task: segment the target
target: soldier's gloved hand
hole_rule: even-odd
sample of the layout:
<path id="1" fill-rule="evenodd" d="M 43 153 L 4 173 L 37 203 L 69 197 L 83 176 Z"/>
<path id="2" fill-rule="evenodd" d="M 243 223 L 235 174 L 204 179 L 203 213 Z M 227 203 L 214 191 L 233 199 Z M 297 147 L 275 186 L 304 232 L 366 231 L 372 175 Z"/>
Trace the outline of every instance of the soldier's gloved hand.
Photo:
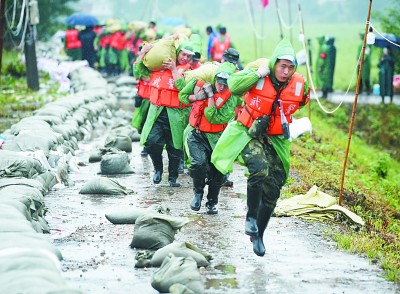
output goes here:
<path id="1" fill-rule="evenodd" d="M 204 90 L 208 97 L 208 98 L 212 98 L 214 94 L 213 89 L 211 85 L 212 84 L 206 83 L 205 83 L 203 87 Z"/>
<path id="2" fill-rule="evenodd" d="M 200 90 L 195 94 L 195 98 L 197 101 L 202 100 L 208 99 L 207 98 L 207 96 L 204 90 L 202 89 Z"/>
<path id="3" fill-rule="evenodd" d="M 270 70 L 268 66 L 266 65 L 261 65 L 256 72 L 259 76 L 261 78 L 263 78 L 270 74 Z"/>

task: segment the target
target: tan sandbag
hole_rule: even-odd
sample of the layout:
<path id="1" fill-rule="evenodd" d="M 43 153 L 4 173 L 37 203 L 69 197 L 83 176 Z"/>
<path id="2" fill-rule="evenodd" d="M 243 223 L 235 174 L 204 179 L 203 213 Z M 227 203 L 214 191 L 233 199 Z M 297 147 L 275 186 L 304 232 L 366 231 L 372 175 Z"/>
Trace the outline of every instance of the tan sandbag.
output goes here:
<path id="1" fill-rule="evenodd" d="M 188 38 L 191 36 L 192 32 L 193 31 L 189 28 L 184 26 L 179 26 L 181 27 L 178 27 L 174 29 L 174 33 L 182 34 Z"/>
<path id="2" fill-rule="evenodd" d="M 184 75 L 185 81 L 188 82 L 193 79 L 200 80 L 204 82 L 211 83 L 219 66 L 220 65 L 213 63 L 209 62 L 202 65 L 198 68 L 194 70 L 190 71 L 187 71 L 183 73 Z"/>
<path id="3" fill-rule="evenodd" d="M 210 264 L 206 257 L 211 258 L 211 256 L 203 252 L 193 245 L 185 242 L 174 242 L 161 248 L 156 251 L 152 257 L 151 261 L 151 265 L 157 267 L 161 265 L 165 257 L 171 253 L 178 257 L 187 257 L 191 256 L 196 262 L 198 267 L 206 267 Z"/>
<path id="4" fill-rule="evenodd" d="M 257 69 L 262 65 L 267 65 L 267 67 L 269 63 L 269 59 L 265 58 L 260 58 L 256 60 L 248 63 L 245 67 L 246 68 L 251 68 L 255 70 L 259 70 Z"/>
<path id="5" fill-rule="evenodd" d="M 204 285 L 200 274 L 197 268 L 197 264 L 192 257 L 177 257 L 171 254 L 165 258 L 160 268 L 153 273 L 151 280 L 151 286 L 155 289 L 162 293 L 170 293 L 170 287 L 175 284 L 179 284 L 183 285 L 195 293 L 200 294 L 204 293 Z"/>
<path id="6" fill-rule="evenodd" d="M 152 71 L 161 70 L 163 61 L 170 58 L 176 61 L 176 50 L 173 39 L 162 39 L 154 43 L 153 47 L 146 53 L 143 60 L 143 64 L 150 70 Z"/>

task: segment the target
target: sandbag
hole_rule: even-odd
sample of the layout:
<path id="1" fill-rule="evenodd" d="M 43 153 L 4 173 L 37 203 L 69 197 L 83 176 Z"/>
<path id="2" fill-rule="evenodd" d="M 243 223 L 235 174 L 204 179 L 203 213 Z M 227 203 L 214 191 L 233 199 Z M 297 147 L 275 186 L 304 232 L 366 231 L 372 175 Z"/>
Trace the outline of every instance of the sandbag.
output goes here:
<path id="1" fill-rule="evenodd" d="M 28 207 L 29 204 L 30 213 L 34 217 L 39 215 L 43 215 L 44 211 L 44 196 L 38 188 L 22 185 L 11 185 L 0 189 L 0 203 L 4 200 L 10 199 L 10 200 L 14 199 L 24 203 Z"/>
<path id="2" fill-rule="evenodd" d="M 135 224 L 136 220 L 141 216 L 147 214 L 145 213 L 149 213 L 149 210 L 147 209 L 130 208 L 126 208 L 116 211 L 110 212 L 105 214 L 105 216 L 111 223 L 116 224 Z"/>
<path id="3" fill-rule="evenodd" d="M 13 186 L 24 186 L 31 187 L 35 188 L 39 190 L 43 196 L 47 194 L 48 192 L 43 185 L 43 184 L 38 181 L 37 180 L 17 177 L 13 177 L 15 178 L 0 178 L 0 190 L 6 187 Z"/>
<path id="4" fill-rule="evenodd" d="M 100 147 L 89 156 L 89 163 L 98 162 L 102 160 L 103 155 L 108 154 L 113 154 L 120 153 L 120 150 L 116 148 L 108 147 Z"/>
<path id="5" fill-rule="evenodd" d="M 37 232 L 30 221 L 22 219 L 15 220 L 7 219 L 1 219 L 0 217 L 0 233 L 6 232 L 27 233 L 33 233 Z"/>
<path id="6" fill-rule="evenodd" d="M 45 171 L 42 166 L 38 160 L 28 156 L 23 155 L 19 152 L 4 150 L 0 152 L 0 177 L 22 177 L 31 178 Z"/>
<path id="7" fill-rule="evenodd" d="M 135 224 L 134 229 L 134 233 L 132 241 L 130 245 L 133 248 L 150 249 L 155 250 L 163 247 L 173 242 L 176 230 L 172 227 L 170 223 L 164 220 L 152 217 L 151 215 L 146 215 L 146 214 L 137 218 Z"/>
<path id="8" fill-rule="evenodd" d="M 110 134 L 106 139 L 104 146 L 107 147 L 117 148 L 118 149 L 127 152 L 132 152 L 132 142 L 131 138 L 127 135 L 119 134 Z"/>
<path id="9" fill-rule="evenodd" d="M 4 249 L 11 248 L 36 249 L 40 249 L 48 251 L 56 255 L 59 260 L 63 260 L 60 250 L 49 241 L 48 238 L 41 234 L 35 233 L 37 232 L 31 233 L 23 233 L 23 234 L 15 232 L 4 232 L 0 234 L 0 251 Z"/>
<path id="10" fill-rule="evenodd" d="M 218 69 L 219 65 L 211 62 L 207 62 L 198 68 L 190 71 L 186 71 L 183 73 L 185 81 L 188 82 L 193 79 L 200 80 L 204 82 L 210 83 L 212 82 L 215 75 L 217 69 Z"/>
<path id="11" fill-rule="evenodd" d="M 255 70 L 259 70 L 257 69 L 262 65 L 266 65 L 267 67 L 269 63 L 269 59 L 265 58 L 260 58 L 248 63 L 245 67 L 246 68 L 251 68 Z"/>
<path id="12" fill-rule="evenodd" d="M 189 219 L 185 218 L 175 217 L 163 214 L 155 213 L 149 213 L 141 216 L 136 219 L 133 238 L 130 247 L 135 248 L 151 249 L 155 250 L 163 247 L 173 242 L 176 231 L 178 230 L 190 221 Z"/>
<path id="13" fill-rule="evenodd" d="M 193 245 L 186 242 L 174 242 L 164 247 L 157 250 L 152 257 L 151 261 L 151 265 L 157 267 L 161 265 L 165 257 L 171 253 L 178 257 L 192 257 L 196 262 L 198 267 L 207 267 L 209 264 L 209 259 L 211 259 L 211 256 L 203 252 L 199 249 Z"/>
<path id="14" fill-rule="evenodd" d="M 153 47 L 145 54 L 143 59 L 143 63 L 149 70 L 154 71 L 161 70 L 163 61 L 170 58 L 176 61 L 176 48 L 174 44 L 176 42 L 172 39 L 161 39 L 155 42 Z"/>
<path id="15" fill-rule="evenodd" d="M 127 195 L 128 193 L 127 188 L 119 184 L 117 180 L 101 177 L 103 178 L 95 178 L 90 180 L 83 186 L 79 192 L 81 194 L 96 194 L 117 195 Z"/>
<path id="16" fill-rule="evenodd" d="M 200 274 L 197 268 L 197 265 L 195 261 L 192 257 L 177 257 L 170 253 L 164 260 L 160 268 L 153 273 L 151 280 L 151 286 L 158 291 L 162 293 L 170 293 L 170 287 L 175 284 L 180 284 L 185 286 L 195 293 L 200 294 L 204 293 L 204 285 Z"/>
<path id="17" fill-rule="evenodd" d="M 126 152 L 122 151 L 121 152 L 114 154 L 107 154 L 102 157 L 100 164 L 101 174 L 127 174 L 134 173 L 134 172 L 133 168 L 129 165 L 130 161 Z"/>

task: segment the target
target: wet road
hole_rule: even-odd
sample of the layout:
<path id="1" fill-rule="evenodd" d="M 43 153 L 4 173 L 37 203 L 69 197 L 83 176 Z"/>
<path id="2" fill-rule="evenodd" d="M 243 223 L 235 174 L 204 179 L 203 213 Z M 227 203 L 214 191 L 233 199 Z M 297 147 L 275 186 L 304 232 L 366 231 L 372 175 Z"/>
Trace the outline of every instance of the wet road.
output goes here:
<path id="1" fill-rule="evenodd" d="M 192 221 L 175 235 L 177 240 L 190 242 L 213 256 L 211 264 L 201 272 L 207 293 L 400 293 L 399 287 L 383 278 L 383 271 L 376 265 L 371 265 L 366 258 L 350 254 L 337 250 L 334 243 L 323 238 L 324 225 L 320 223 L 309 223 L 291 218 L 279 218 L 273 217 L 264 237 L 267 251 L 265 257 L 258 257 L 253 253 L 251 241 L 244 233 L 244 219 L 246 211 L 245 193 L 246 184 L 242 168 L 238 165 L 229 178 L 234 182 L 233 188 L 223 188 L 220 196 L 219 215 L 208 215 L 204 213 L 204 203 L 200 212 L 192 212 L 189 207 L 192 194 L 190 177 L 186 174 L 179 176 L 182 188 L 170 188 L 167 183 L 167 171 L 160 185 L 151 184 L 152 166 L 149 158 L 141 158 L 140 153 L 141 148 L 138 142 L 133 142 L 133 150 L 130 155 L 131 165 L 135 170 L 135 174 L 113 176 L 120 184 L 135 192 L 124 196 L 82 195 L 78 192 L 88 180 L 99 176 L 100 163 L 88 163 L 89 156 L 97 146 L 103 146 L 107 130 L 101 136 L 92 141 L 80 143 L 76 156 L 79 160 L 89 164 L 80 167 L 69 175 L 73 185 L 66 188 L 53 190 L 46 197 L 45 201 L 48 211 L 46 218 L 52 230 L 51 240 L 61 251 L 65 259 L 62 263 L 63 275 L 68 285 L 81 290 L 84 293 L 158 293 L 150 284 L 151 276 L 156 268 L 138 269 L 134 268 L 136 251 L 129 246 L 132 239 L 134 225 L 113 225 L 105 217 L 105 213 L 128 207 L 146 208 L 152 205 L 161 204 L 170 208 L 172 215 L 189 217 Z"/>

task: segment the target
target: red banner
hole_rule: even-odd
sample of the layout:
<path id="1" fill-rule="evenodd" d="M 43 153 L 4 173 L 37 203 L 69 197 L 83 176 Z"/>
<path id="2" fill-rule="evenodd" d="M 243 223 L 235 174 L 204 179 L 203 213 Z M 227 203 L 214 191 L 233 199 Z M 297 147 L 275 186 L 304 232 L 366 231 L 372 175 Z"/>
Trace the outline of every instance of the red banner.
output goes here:
<path id="1" fill-rule="evenodd" d="M 264 9 L 269 3 L 269 0 L 261 0 L 261 3 Z"/>

